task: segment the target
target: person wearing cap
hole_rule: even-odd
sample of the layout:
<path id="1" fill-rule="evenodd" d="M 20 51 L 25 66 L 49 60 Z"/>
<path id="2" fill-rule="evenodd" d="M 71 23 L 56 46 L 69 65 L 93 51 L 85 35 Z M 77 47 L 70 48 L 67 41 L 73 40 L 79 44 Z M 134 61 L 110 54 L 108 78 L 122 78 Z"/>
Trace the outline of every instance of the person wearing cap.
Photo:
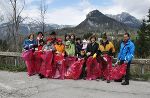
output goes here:
<path id="1" fill-rule="evenodd" d="M 112 45 L 112 41 L 111 43 L 107 38 L 107 37 L 106 33 L 104 33 L 101 40 L 100 39 L 99 50 L 102 54 L 108 54 L 109 56 L 113 56 L 115 52 L 115 49 L 113 43 Z"/>
<path id="2" fill-rule="evenodd" d="M 93 58 L 96 58 L 96 56 L 100 56 L 100 58 L 102 54 L 103 55 L 113 56 L 115 52 L 114 44 L 113 46 L 112 42 L 110 42 L 107 38 L 107 36 L 105 32 L 102 36 L 102 39 L 100 41 L 99 48 L 97 53 L 93 55 Z M 111 66 L 109 66 L 109 64 L 106 65 L 109 67 L 103 66 L 102 68 L 102 72 L 106 72 L 104 71 L 108 70 L 108 67 L 111 68 Z M 108 84 L 109 82 L 110 84 L 110 80 L 108 75 L 107 77 L 109 78 L 106 78 L 106 75 L 104 79 L 103 77 L 103 80 L 106 79 Z M 106 61 L 107 63 L 109 63 L 107 60 Z M 98 61 L 101 62 L 101 60 Z M 105 60 L 104 58 L 103 60 Z M 102 75 L 104 76 L 104 74 Z"/>
<path id="3" fill-rule="evenodd" d="M 54 45 L 53 40 L 49 39 L 45 42 L 47 43 L 43 46 L 42 51 L 55 51 L 56 50 Z"/>
<path id="4" fill-rule="evenodd" d="M 59 38 L 58 37 L 57 42 L 55 45 L 56 53 L 57 53 L 60 54 L 58 53 L 64 54 L 65 50 L 65 46 L 62 42 L 62 40 L 63 39 Z"/>
<path id="5" fill-rule="evenodd" d="M 73 45 L 70 41 L 66 41 L 65 46 L 65 52 L 66 56 L 75 56 L 75 49 Z"/>

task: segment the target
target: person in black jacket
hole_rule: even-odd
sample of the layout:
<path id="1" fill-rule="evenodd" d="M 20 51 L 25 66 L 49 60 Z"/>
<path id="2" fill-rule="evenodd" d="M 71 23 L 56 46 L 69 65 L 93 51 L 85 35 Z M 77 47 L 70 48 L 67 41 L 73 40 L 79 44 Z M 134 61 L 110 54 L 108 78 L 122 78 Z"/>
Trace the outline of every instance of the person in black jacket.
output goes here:
<path id="1" fill-rule="evenodd" d="M 96 36 L 93 36 L 90 38 L 90 42 L 87 47 L 87 54 L 88 58 L 89 56 L 93 56 L 96 52 L 97 53 L 99 46 L 99 45 L 96 41 Z"/>
<path id="2" fill-rule="evenodd" d="M 79 57 L 81 56 L 81 53 L 83 45 L 81 41 L 81 38 L 76 38 L 76 56 Z"/>

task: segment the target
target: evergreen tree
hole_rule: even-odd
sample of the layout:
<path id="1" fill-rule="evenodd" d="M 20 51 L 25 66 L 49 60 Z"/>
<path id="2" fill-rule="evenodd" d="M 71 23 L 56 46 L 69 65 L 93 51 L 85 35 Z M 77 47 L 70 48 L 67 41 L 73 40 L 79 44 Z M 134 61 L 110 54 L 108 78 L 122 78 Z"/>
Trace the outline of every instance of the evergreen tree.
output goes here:
<path id="1" fill-rule="evenodd" d="M 137 55 L 139 57 L 145 58 L 149 56 L 150 56 L 150 12 L 150 8 L 148 13 L 149 15 L 146 16 L 148 16 L 148 20 L 147 21 L 144 19 L 141 26 L 139 31 L 138 32 L 138 37 L 139 37 L 136 43 Z"/>

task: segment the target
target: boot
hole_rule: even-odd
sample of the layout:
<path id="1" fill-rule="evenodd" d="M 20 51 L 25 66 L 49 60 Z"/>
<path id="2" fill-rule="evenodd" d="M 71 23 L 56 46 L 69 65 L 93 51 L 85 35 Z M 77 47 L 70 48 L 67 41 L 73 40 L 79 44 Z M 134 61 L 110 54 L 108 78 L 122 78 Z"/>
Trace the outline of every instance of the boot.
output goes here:
<path id="1" fill-rule="evenodd" d="M 125 81 L 126 82 L 121 83 L 121 85 L 129 85 L 129 82 Z"/>

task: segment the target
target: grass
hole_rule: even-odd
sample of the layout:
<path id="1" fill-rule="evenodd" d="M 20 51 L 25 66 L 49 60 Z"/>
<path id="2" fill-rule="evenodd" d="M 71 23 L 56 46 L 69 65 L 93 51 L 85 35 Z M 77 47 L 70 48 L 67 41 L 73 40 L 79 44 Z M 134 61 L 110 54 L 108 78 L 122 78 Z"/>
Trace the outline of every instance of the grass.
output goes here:
<path id="1" fill-rule="evenodd" d="M 145 81 L 150 81 L 150 71 L 149 73 L 145 73 L 140 75 L 141 74 L 131 74 L 131 78 L 132 80 Z"/>
<path id="2" fill-rule="evenodd" d="M 145 64 L 144 69 L 145 70 L 144 74 L 141 74 L 141 71 L 140 66 L 131 66 L 131 72 L 130 70 L 131 74 L 131 79 L 133 80 L 146 81 L 150 81 L 150 69 L 149 65 L 146 66 Z"/>
<path id="3" fill-rule="evenodd" d="M 24 65 L 18 65 L 16 66 L 12 65 L 8 65 L 0 64 L 0 70 L 14 72 L 25 72 L 26 70 L 26 66 Z"/>

